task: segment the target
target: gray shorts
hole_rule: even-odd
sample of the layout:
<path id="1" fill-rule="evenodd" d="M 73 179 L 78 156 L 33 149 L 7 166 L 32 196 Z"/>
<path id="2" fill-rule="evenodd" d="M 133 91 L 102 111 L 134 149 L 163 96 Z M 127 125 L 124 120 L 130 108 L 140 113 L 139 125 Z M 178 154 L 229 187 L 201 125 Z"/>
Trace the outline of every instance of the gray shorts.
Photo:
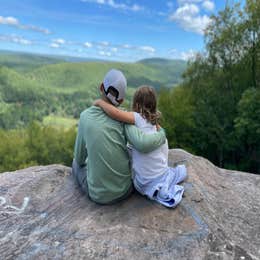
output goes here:
<path id="1" fill-rule="evenodd" d="M 87 166 L 85 165 L 81 167 L 78 164 L 75 159 L 73 159 L 72 168 L 72 174 L 74 178 L 74 180 L 76 184 L 84 194 L 85 194 L 92 200 L 90 196 L 89 197 L 87 178 Z M 131 185 L 128 191 L 122 196 L 121 197 L 111 201 L 107 203 L 103 203 L 95 202 L 102 205 L 110 205 L 116 203 L 125 199 L 129 197 L 134 191 L 133 185 Z"/>

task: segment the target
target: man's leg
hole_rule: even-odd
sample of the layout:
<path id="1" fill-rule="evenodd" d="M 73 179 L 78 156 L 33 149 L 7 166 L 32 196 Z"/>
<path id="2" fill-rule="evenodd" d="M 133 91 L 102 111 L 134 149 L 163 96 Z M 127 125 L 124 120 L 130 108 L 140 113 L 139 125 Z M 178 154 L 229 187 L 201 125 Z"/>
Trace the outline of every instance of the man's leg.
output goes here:
<path id="1" fill-rule="evenodd" d="M 72 174 L 74 178 L 75 182 L 80 188 L 82 192 L 88 194 L 87 181 L 87 169 L 86 164 L 84 167 L 80 167 L 76 161 L 77 160 L 73 159 L 72 168 Z"/>

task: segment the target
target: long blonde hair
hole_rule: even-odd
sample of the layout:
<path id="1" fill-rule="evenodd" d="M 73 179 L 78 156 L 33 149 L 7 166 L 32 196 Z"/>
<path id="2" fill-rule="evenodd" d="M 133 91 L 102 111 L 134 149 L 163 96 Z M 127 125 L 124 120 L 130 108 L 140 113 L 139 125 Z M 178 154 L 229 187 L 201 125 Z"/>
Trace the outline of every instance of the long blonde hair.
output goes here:
<path id="1" fill-rule="evenodd" d="M 139 113 L 149 122 L 154 125 L 158 123 L 161 114 L 157 109 L 157 102 L 156 93 L 153 87 L 145 85 L 141 85 L 136 91 L 133 98 L 132 106 L 132 110 L 135 112 Z"/>

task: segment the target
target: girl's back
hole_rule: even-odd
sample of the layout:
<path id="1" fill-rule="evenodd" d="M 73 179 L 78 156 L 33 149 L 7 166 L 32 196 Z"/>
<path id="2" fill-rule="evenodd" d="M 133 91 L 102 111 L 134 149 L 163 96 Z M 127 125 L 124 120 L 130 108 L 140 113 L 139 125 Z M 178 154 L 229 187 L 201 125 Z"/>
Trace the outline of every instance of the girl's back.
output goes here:
<path id="1" fill-rule="evenodd" d="M 166 172 L 168 168 L 168 146 L 167 142 L 157 149 L 149 153 L 141 153 L 134 149 L 132 155 L 134 176 L 140 183 L 152 181 L 151 180 L 158 177 Z M 150 134 L 148 133 L 153 133 L 157 131 L 156 126 L 149 122 L 138 113 L 134 112 L 135 121 L 135 125 L 139 128 L 144 132 Z"/>

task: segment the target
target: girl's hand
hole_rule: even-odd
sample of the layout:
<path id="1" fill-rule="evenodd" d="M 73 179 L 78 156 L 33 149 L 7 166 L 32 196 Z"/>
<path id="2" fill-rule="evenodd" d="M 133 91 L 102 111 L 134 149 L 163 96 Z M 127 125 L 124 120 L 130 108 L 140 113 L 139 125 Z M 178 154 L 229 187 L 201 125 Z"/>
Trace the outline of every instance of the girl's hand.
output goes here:
<path id="1" fill-rule="evenodd" d="M 94 101 L 93 104 L 95 106 L 100 106 L 100 103 L 103 101 L 100 99 L 98 99 Z"/>

